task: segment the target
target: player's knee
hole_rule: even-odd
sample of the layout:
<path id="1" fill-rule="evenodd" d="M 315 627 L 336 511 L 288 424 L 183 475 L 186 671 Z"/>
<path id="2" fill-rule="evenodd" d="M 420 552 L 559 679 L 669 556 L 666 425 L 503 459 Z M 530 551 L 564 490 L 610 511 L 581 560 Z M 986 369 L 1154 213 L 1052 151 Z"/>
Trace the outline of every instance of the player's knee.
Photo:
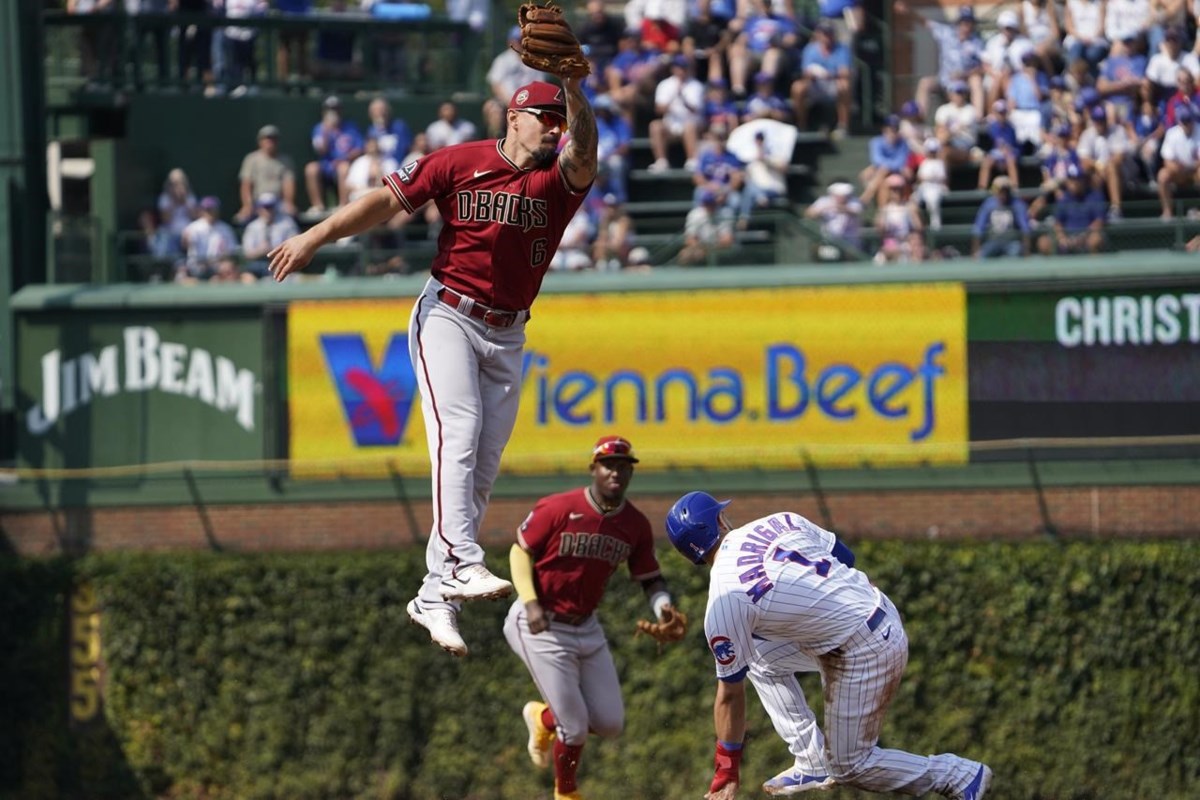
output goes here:
<path id="1" fill-rule="evenodd" d="M 609 711 L 595 716 L 590 720 L 592 732 L 603 738 L 616 738 L 621 734 L 624 724 L 624 718 L 623 709 L 617 709 L 613 711 Z"/>

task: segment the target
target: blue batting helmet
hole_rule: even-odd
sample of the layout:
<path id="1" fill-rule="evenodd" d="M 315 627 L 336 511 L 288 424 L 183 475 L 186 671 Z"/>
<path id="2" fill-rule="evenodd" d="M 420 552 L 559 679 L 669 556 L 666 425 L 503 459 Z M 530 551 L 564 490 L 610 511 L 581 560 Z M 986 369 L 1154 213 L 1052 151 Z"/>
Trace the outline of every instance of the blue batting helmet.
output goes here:
<path id="1" fill-rule="evenodd" d="M 731 501 L 718 501 L 706 492 L 694 491 L 683 496 L 673 504 L 666 517 L 666 528 L 670 541 L 683 556 L 697 565 L 703 564 L 707 555 L 720 539 L 719 517 L 722 511 Z"/>

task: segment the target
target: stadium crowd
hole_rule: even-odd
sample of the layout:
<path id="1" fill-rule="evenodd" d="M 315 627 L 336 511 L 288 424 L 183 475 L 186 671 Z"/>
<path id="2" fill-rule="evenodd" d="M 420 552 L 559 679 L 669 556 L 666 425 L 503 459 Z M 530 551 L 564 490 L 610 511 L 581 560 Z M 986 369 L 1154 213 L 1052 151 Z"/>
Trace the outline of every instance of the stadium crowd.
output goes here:
<path id="1" fill-rule="evenodd" d="M 818 256 L 832 261 L 872 254 L 877 263 L 914 262 L 947 254 L 927 245 L 929 231 L 940 231 L 952 175 L 968 171 L 984 194 L 975 219 L 972 251 L 976 256 L 1093 252 L 1105 246 L 1105 228 L 1122 218 L 1130 191 L 1155 191 L 1163 220 L 1174 218 L 1178 192 L 1193 189 L 1200 174 L 1197 8 L 1174 0 L 1023 0 L 991 9 L 985 23 L 973 7 L 914 9 L 895 3 L 896 24 L 927 28 L 938 48 L 937 73 L 920 79 L 870 139 L 868 162 L 855 177 L 831 181 L 826 192 L 802 212 L 826 235 Z M 633 0 L 618 17 L 602 0 L 589 0 L 574 24 L 594 67 L 586 85 L 600 128 L 601 171 L 591 196 L 568 231 L 553 265 L 554 269 L 615 269 L 648 264 L 648 248 L 638 246 L 636 220 L 627 209 L 634 137 L 646 136 L 651 154 L 649 175 L 689 178 L 695 187 L 674 260 L 682 264 L 705 263 L 718 251 L 734 247 L 759 208 L 791 204 L 787 181 L 793 146 L 778 130 L 824 130 L 834 142 L 845 140 L 856 109 L 854 39 L 864 24 L 859 0 L 823 0 L 811 14 L 798 14 L 789 0 Z M 312 153 L 300 172 L 271 144 L 279 135 L 268 123 L 240 170 L 240 208 L 224 224 L 211 198 L 187 200 L 173 171 L 154 215 L 144 215 L 148 251 L 177 257 L 179 280 L 214 277 L 222 259 L 240 252 L 243 275 L 262 275 L 261 249 L 373 186 L 398 166 L 447 144 L 502 134 L 503 114 L 514 88 L 539 77 L 506 48 L 491 62 L 479 130 L 453 102 L 445 102 L 424 128 L 394 118 L 384 97 L 372 101 L 364 125 L 346 118 L 337 97 L 326 98 L 312 133 Z M 192 0 L 212 12 L 234 16 L 265 11 L 262 0 Z M 401 247 L 409 218 L 403 215 L 369 237 L 375 248 Z M 274 0 L 274 9 L 306 14 L 308 0 Z M 418 221 L 434 237 L 440 223 L 431 205 Z M 286 57 L 285 72 L 309 68 L 295 53 Z M 105 0 L 69 0 L 76 9 Z M 401 259 L 379 271 L 404 271 Z"/>

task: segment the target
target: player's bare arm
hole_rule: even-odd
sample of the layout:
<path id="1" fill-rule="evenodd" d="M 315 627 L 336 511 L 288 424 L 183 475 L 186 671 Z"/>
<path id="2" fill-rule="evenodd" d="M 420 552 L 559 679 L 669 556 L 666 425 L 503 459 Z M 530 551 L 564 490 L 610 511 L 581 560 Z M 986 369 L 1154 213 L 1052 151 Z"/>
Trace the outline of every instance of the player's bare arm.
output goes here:
<path id="1" fill-rule="evenodd" d="M 400 204 L 390 189 L 382 187 L 341 208 L 329 217 L 302 233 L 288 239 L 269 253 L 269 269 L 277 281 L 281 281 L 289 275 L 306 267 L 320 247 L 344 237 L 361 233 L 385 222 L 402 210 Z"/>
<path id="2" fill-rule="evenodd" d="M 597 173 L 598 157 L 598 134 L 594 112 L 582 90 L 582 78 L 563 78 L 562 83 L 565 90 L 568 127 L 572 137 L 559 156 L 559 163 L 570 186 L 581 192 L 591 185 Z"/>

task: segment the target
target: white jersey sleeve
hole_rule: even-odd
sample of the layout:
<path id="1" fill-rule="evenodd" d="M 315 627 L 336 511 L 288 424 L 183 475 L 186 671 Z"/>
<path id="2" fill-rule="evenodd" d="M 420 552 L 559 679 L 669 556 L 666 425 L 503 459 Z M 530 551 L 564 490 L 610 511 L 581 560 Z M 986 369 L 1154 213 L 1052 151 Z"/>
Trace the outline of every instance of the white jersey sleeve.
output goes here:
<path id="1" fill-rule="evenodd" d="M 716 664 L 716 674 L 719 679 L 732 682 L 742 680 L 748 671 L 751 658 L 754 652 L 753 637 L 754 624 L 758 609 L 742 590 L 722 579 L 715 573 L 711 576 L 709 597 L 704 623 L 706 638 Z"/>

